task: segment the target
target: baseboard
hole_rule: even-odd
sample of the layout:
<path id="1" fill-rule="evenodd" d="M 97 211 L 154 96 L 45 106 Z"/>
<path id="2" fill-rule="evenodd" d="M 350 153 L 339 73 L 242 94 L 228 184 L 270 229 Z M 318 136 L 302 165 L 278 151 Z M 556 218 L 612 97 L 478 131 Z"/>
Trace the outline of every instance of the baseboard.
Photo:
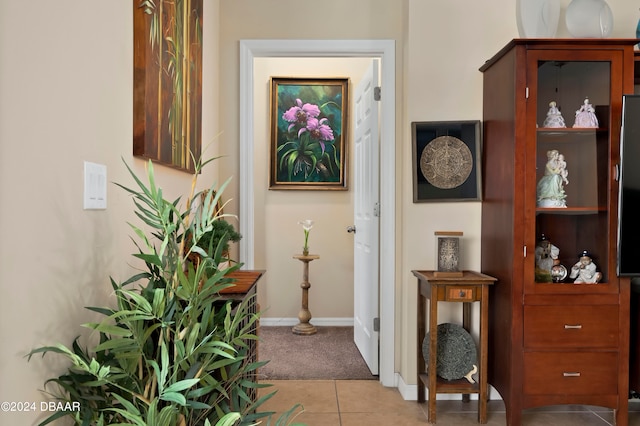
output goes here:
<path id="1" fill-rule="evenodd" d="M 353 326 L 354 322 L 353 318 L 335 318 L 332 317 L 328 318 L 314 318 L 309 322 L 315 326 Z M 264 317 L 260 317 L 260 324 L 264 326 L 293 326 L 299 323 L 298 318 L 286 318 Z"/>

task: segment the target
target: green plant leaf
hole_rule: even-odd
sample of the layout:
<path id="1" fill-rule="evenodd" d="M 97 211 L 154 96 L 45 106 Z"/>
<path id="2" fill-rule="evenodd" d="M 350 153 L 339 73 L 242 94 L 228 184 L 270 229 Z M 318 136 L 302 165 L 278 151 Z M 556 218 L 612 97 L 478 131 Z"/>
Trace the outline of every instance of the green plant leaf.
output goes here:
<path id="1" fill-rule="evenodd" d="M 134 254 L 134 257 L 136 257 L 149 263 L 155 265 L 159 267 L 162 267 L 162 260 L 155 254 L 149 254 L 141 253 L 139 254 Z"/>
<path id="2" fill-rule="evenodd" d="M 86 323 L 81 325 L 90 328 L 100 332 L 114 336 L 127 337 L 132 335 L 131 331 L 127 329 L 117 325 L 111 325 L 103 323 Z"/>
<path id="3" fill-rule="evenodd" d="M 186 399 L 184 395 L 180 393 L 176 392 L 163 392 L 165 393 L 161 394 L 159 398 L 164 401 L 173 402 L 182 406 L 186 406 Z"/>
<path id="4" fill-rule="evenodd" d="M 191 378 L 193 379 L 188 379 L 182 380 L 173 384 L 165 389 L 165 393 L 172 392 L 179 392 L 190 388 L 199 382 L 201 380 L 198 378 Z"/>
<path id="5" fill-rule="evenodd" d="M 38 426 L 44 426 L 54 421 L 63 417 L 71 415 L 69 414 L 71 413 L 64 411 L 57 411 L 52 415 L 48 417 L 40 423 L 39 422 Z"/>
<path id="6" fill-rule="evenodd" d="M 97 352 L 108 350 L 125 351 L 130 351 L 137 350 L 138 346 L 135 340 L 130 338 L 122 338 L 118 339 L 114 338 L 106 341 L 96 346 L 94 350 Z"/>
<path id="7" fill-rule="evenodd" d="M 241 419 L 241 417 L 240 413 L 232 412 L 234 413 L 228 413 L 225 415 L 219 420 L 218 421 L 215 426 L 231 426 L 235 425 L 237 421 Z M 210 424 L 207 418 L 205 425 Z"/>

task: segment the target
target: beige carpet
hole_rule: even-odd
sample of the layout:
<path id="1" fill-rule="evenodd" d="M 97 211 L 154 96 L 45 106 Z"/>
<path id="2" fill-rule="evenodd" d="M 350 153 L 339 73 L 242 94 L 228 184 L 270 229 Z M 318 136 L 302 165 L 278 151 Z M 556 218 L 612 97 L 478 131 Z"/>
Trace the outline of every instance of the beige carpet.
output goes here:
<path id="1" fill-rule="evenodd" d="M 379 379 L 371 374 L 353 340 L 353 327 L 318 327 L 317 334 L 306 336 L 296 335 L 291 332 L 292 327 L 272 326 L 261 326 L 259 330 L 258 357 L 259 362 L 269 360 L 267 364 L 259 369 L 259 380 L 354 380 Z"/>

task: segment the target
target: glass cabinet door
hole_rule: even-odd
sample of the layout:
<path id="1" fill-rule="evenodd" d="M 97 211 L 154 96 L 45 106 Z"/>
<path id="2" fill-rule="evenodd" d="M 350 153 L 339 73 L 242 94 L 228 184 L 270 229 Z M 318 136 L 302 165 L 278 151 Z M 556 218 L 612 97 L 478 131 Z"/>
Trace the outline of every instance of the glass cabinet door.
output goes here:
<path id="1" fill-rule="evenodd" d="M 527 105 L 529 119 L 535 115 L 535 127 L 527 126 L 532 136 L 527 138 L 527 165 L 536 169 L 528 171 L 526 195 L 529 208 L 535 211 L 534 235 L 528 235 L 534 240 L 535 252 L 533 266 L 534 291 L 584 291 L 586 285 L 599 285 L 589 290 L 606 291 L 606 286 L 615 270 L 610 270 L 613 250 L 612 243 L 611 215 L 613 206 L 611 197 L 612 115 L 611 107 L 612 91 L 611 79 L 614 60 L 609 51 L 604 58 L 596 51 L 568 61 L 567 54 L 535 52 L 529 67 L 536 77 L 532 85 L 535 89 Z M 553 59 L 554 55 L 565 59 Z"/>

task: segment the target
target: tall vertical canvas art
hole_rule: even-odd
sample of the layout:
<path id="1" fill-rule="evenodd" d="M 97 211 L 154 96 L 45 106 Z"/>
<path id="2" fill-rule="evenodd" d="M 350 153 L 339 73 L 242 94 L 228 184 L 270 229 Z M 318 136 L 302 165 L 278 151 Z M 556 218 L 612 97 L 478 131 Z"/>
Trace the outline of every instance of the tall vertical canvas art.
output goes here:
<path id="1" fill-rule="evenodd" d="M 142 157 L 189 172 L 195 172 L 194 161 L 199 159 L 201 151 L 202 107 L 202 20 L 203 0 L 133 0 L 134 18 L 134 101 L 133 155 Z"/>

